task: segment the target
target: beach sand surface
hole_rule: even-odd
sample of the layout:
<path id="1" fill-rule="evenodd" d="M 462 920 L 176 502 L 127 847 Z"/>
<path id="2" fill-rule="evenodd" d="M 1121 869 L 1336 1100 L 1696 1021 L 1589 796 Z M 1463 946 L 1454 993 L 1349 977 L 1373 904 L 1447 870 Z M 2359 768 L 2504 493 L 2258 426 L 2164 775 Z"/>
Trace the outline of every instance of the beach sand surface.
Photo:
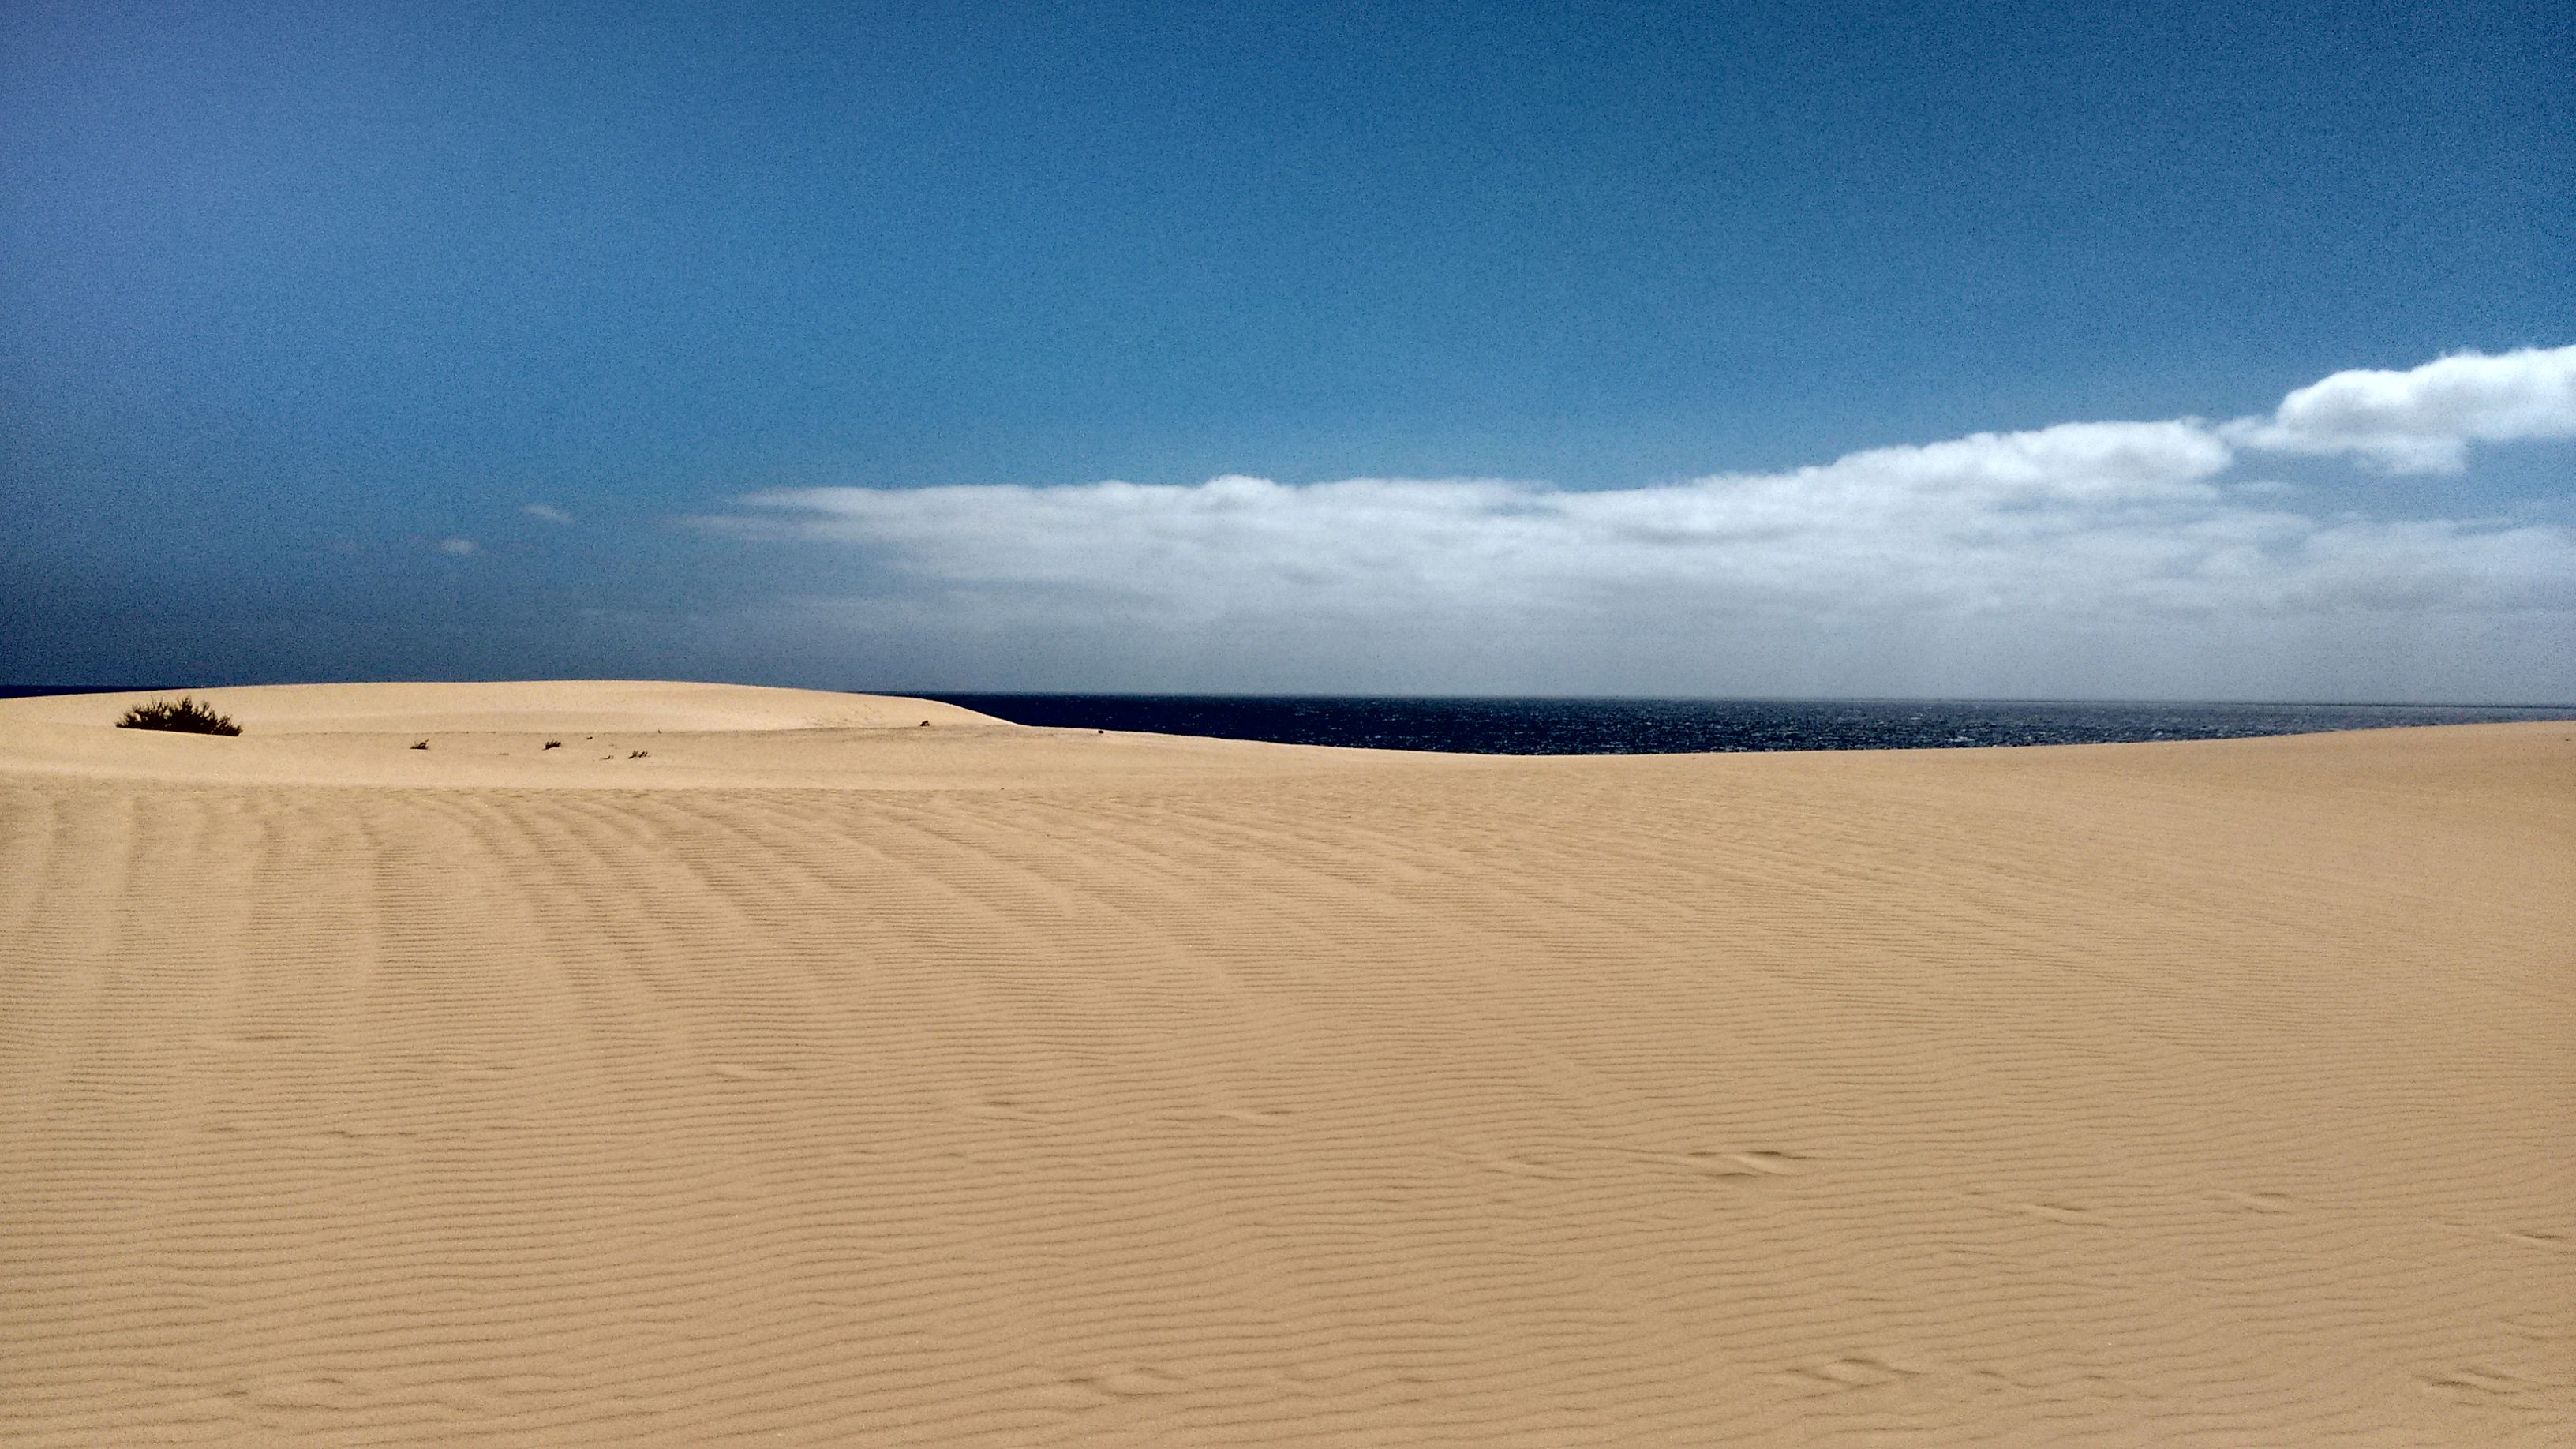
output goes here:
<path id="1" fill-rule="evenodd" d="M 111 729 L 127 696 L 0 702 L 0 1434 L 7 1445 L 1848 1445 L 2545 1446 L 2576 1438 L 2576 726 L 2508 724 L 2198 743 L 1833 754 L 1522 758 L 1412 755 L 1018 727 L 926 702 L 705 684 L 284 685 L 199 692 L 246 727 L 238 740 Z"/>

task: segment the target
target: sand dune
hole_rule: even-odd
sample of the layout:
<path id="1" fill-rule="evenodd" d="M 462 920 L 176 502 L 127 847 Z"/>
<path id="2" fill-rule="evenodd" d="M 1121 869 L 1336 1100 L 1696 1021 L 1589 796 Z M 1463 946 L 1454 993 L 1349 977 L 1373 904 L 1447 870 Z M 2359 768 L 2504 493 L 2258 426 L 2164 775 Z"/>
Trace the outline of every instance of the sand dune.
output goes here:
<path id="1" fill-rule="evenodd" d="M 256 735 L 301 734 L 574 731 L 705 731 L 746 732 L 940 724 L 996 724 L 989 716 L 935 701 L 823 691 L 661 681 L 523 681 L 507 682 L 257 686 L 197 692 Z M 159 691 L 0 701 L 0 719 L 92 725 L 112 721 L 131 705 L 181 692 Z"/>
<path id="2" fill-rule="evenodd" d="M 703 686 L 593 684 L 216 690 L 249 732 L 235 741 L 115 731 L 107 698 L 0 703 L 0 1440 L 16 1444 L 2557 1445 L 2576 1439 L 2576 814 L 2576 733 L 2559 723 L 2194 744 L 1872 754 L 1495 760 L 1025 730 L 914 702 Z"/>
<path id="3" fill-rule="evenodd" d="M 1131 778 L 1159 781 L 1275 773 L 1294 759 L 1300 768 L 1380 768 L 1410 757 L 1129 733 L 1028 729 L 955 706 L 923 699 L 690 683 L 582 681 L 253 687 L 197 692 L 246 731 L 231 738 L 114 729 L 113 722 L 135 703 L 179 697 L 174 691 L 0 700 L 0 767 L 14 773 L 154 779 L 170 783 L 548 788 L 754 788 L 972 789 Z"/>

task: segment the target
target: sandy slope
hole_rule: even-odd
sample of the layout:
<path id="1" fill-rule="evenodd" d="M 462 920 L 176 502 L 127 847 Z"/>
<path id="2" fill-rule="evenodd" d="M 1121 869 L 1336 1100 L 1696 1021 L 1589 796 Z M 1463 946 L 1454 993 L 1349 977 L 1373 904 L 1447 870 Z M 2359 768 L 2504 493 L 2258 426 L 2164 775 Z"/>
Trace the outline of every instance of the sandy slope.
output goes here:
<path id="1" fill-rule="evenodd" d="M 707 684 L 585 681 L 578 682 L 268 686 L 199 692 L 244 729 L 242 737 L 224 738 L 114 729 L 128 705 L 178 694 L 106 694 L 0 701 L 0 770 L 91 777 L 149 776 L 167 783 L 549 788 L 757 787 L 903 789 L 987 788 L 1128 778 L 1159 781 L 1274 773 L 1289 759 L 1361 770 L 1414 762 L 1410 757 L 1149 735 L 1027 729 L 955 706 L 921 699 Z"/>
<path id="2" fill-rule="evenodd" d="M 2576 1439 L 2575 729 L 2521 724 L 2204 744 L 1849 755 L 1480 760 L 1034 731 L 838 696 L 588 684 L 217 692 L 254 731 L 232 742 L 108 731 L 99 699 L 0 706 L 0 1441 L 15 1444 L 2560 1444 Z M 614 749 L 526 753 L 544 732 L 613 736 Z"/>

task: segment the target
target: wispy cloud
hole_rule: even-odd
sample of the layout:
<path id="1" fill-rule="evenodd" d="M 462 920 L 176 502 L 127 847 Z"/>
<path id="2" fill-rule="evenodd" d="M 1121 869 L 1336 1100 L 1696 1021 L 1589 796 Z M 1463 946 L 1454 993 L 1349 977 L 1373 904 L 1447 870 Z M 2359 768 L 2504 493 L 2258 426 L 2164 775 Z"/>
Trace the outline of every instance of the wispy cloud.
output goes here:
<path id="1" fill-rule="evenodd" d="M 440 541 L 435 545 L 439 551 L 454 556 L 472 556 L 482 552 L 481 545 L 475 541 L 460 537 L 450 537 Z"/>
<path id="2" fill-rule="evenodd" d="M 999 639 L 1037 640 L 1092 664 L 1160 658 L 1189 675 L 1124 673 L 1125 687 L 1379 687 L 1506 688 L 1938 690 L 2011 687 L 2119 693 L 2120 661 L 2080 657 L 2093 648 L 2164 661 L 2126 692 L 2262 692 L 2252 662 L 2328 648 L 2361 663 L 2388 631 L 2480 636 L 2489 655 L 2565 632 L 2576 606 L 2576 534 L 2562 527 L 2310 514 L 2283 506 L 2281 491 L 2230 476 L 2243 447 L 2350 450 L 2386 462 L 2425 467 L 2474 439 L 2555 436 L 2548 370 L 2566 351 L 2449 360 L 2406 374 L 2341 374 L 2287 398 L 2275 419 L 2215 426 L 2196 420 L 2082 423 L 1861 452 L 1819 466 L 1590 493 L 1498 480 L 1359 479 L 1295 486 L 1235 475 L 1196 484 L 793 489 L 759 493 L 698 526 L 737 537 L 843 544 L 858 556 L 848 593 L 803 601 L 803 616 L 990 659 Z M 2418 398 L 2368 409 L 2322 403 L 2355 388 Z M 1905 654 L 1917 648 L 1952 660 L 1936 679 Z M 2241 656 L 2192 663 L 2193 648 Z"/>
<path id="3" fill-rule="evenodd" d="M 549 504 L 541 502 L 530 502 L 522 506 L 521 513 L 552 523 L 569 524 L 575 521 L 574 516 L 568 512 Z"/>

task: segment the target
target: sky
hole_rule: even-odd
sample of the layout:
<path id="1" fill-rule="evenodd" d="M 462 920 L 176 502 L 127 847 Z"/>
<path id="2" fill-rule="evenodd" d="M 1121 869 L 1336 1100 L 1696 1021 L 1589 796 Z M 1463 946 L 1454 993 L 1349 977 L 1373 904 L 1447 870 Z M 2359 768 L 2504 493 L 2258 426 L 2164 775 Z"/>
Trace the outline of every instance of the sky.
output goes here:
<path id="1" fill-rule="evenodd" d="M 0 28 L 0 682 L 167 685 L 398 678 L 669 677 L 875 690 L 2576 702 L 2576 10 L 2554 3 L 1654 4 L 209 4 L 11 1 Z"/>

